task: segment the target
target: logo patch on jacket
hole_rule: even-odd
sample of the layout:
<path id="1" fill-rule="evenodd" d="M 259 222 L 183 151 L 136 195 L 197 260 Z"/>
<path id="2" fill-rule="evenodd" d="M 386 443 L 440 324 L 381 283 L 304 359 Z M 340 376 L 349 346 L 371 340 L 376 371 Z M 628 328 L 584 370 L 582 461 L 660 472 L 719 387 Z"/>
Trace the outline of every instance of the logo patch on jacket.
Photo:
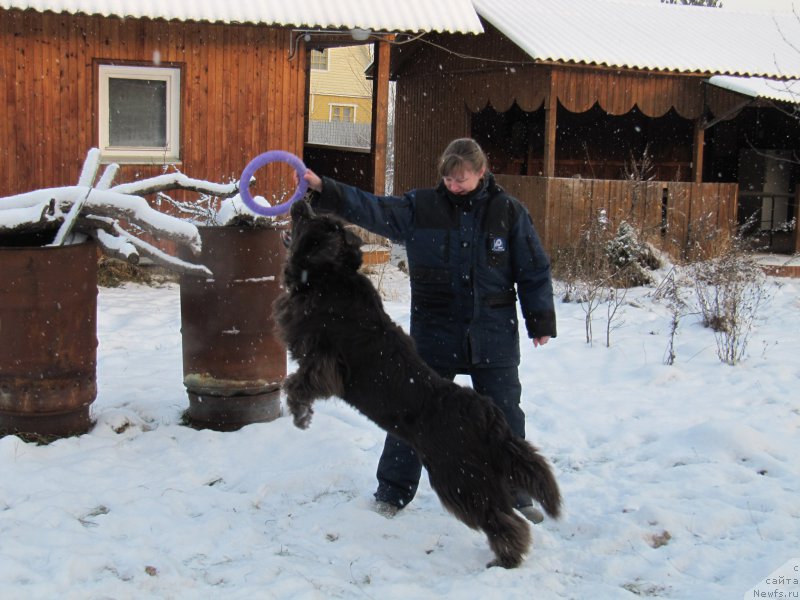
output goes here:
<path id="1" fill-rule="evenodd" d="M 506 252 L 507 248 L 506 247 L 506 241 L 504 238 L 496 237 L 491 239 L 491 252 L 495 253 L 499 253 Z"/>

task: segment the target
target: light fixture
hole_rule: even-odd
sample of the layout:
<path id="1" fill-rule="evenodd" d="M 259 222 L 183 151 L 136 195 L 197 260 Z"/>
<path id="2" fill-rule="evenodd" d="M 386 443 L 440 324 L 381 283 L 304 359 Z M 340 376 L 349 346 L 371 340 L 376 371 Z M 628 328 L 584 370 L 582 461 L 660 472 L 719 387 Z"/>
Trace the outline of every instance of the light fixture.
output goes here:
<path id="1" fill-rule="evenodd" d="M 356 41 L 366 41 L 372 35 L 372 31 L 369 29 L 358 28 L 354 28 L 350 30 L 351 37 Z"/>

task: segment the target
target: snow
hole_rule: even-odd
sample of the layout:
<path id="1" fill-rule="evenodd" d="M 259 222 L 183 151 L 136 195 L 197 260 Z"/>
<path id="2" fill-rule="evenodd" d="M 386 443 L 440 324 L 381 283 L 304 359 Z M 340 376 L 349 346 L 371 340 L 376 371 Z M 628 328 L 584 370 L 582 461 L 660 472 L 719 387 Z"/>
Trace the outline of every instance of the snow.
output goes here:
<path id="1" fill-rule="evenodd" d="M 273 24 L 286 26 L 339 29 L 363 28 L 381 31 L 426 31 L 480 33 L 484 30 L 469 0 L 439 0 L 435 3 L 424 0 L 403 0 L 402 4 L 391 0 L 303 0 L 288 2 L 277 0 L 264 0 L 257 2 L 246 0 L 229 0 L 225 2 L 198 2 L 194 0 L 174 0 L 170 2 L 144 2 L 139 0 L 15 0 L 0 0 L 0 8 L 32 9 L 42 12 L 113 15 L 123 18 L 129 17 L 185 21 L 266 24 Z"/>
<path id="2" fill-rule="evenodd" d="M 779 81 L 768 79 L 725 76 L 711 76 L 708 81 L 710 84 L 754 98 L 763 98 L 796 104 L 800 95 L 800 80 L 794 79 Z"/>
<path id="3" fill-rule="evenodd" d="M 631 289 L 611 346 L 585 344 L 584 313 L 579 305 L 558 303 L 559 336 L 544 347 L 523 344 L 523 400 L 529 437 L 553 463 L 565 500 L 565 518 L 536 525 L 533 551 L 518 570 L 484 569 L 491 556 L 485 538 L 446 514 L 424 478 L 416 501 L 391 520 L 371 511 L 374 472 L 384 437 L 379 429 L 339 400 L 319 401 L 311 428 L 301 432 L 286 416 L 234 432 L 196 431 L 180 423 L 188 401 L 182 382 L 178 286 L 101 288 L 98 300 L 98 396 L 92 408 L 96 426 L 87 434 L 38 447 L 11 435 L 0 440 L 0 598 L 263 598 L 278 599 L 379 598 L 384 599 L 473 598 L 754 598 L 752 588 L 767 590 L 770 573 L 797 576 L 800 532 L 800 406 L 798 399 L 800 340 L 800 280 L 770 278 L 771 303 L 760 314 L 747 359 L 733 368 L 718 361 L 713 335 L 692 316 L 683 317 L 676 339 L 676 365 L 663 365 L 670 320 L 668 307 L 652 298 L 653 288 Z M 409 315 L 407 278 L 394 268 L 376 269 L 391 317 L 407 328 Z M 599 310 L 596 331 L 605 329 Z"/>
<path id="4" fill-rule="evenodd" d="M 774 4 L 767 3 L 757 9 L 727 9 L 663 4 L 655 0 L 645 2 L 582 0 L 472 0 L 480 15 L 529 56 L 541 62 L 571 63 L 635 69 L 781 78 L 800 78 L 800 54 L 792 41 L 800 39 L 800 20 L 793 13 L 773 13 Z M 794 3 L 800 9 L 800 0 Z"/>
<path id="5" fill-rule="evenodd" d="M 255 222 L 260 224 L 278 227 L 288 222 L 288 212 L 272 217 L 267 217 L 256 212 L 245 203 L 239 194 L 232 197 L 224 199 L 220 204 L 218 210 L 214 211 L 211 220 L 211 224 L 222 225 L 230 225 L 243 217 L 251 219 Z M 267 207 L 282 203 L 283 199 L 280 202 L 276 201 L 270 202 L 262 196 L 258 195 L 253 198 L 256 204 L 263 207 Z"/>
<path id="6" fill-rule="evenodd" d="M 115 191 L 72 186 L 43 189 L 3 198 L 3 210 L 0 217 L 8 210 L 19 208 L 27 208 L 45 204 L 54 199 L 57 205 L 74 202 L 76 198 L 86 197 L 86 212 L 91 212 L 92 207 L 103 205 L 113 207 L 118 210 L 120 214 L 127 214 L 138 221 L 149 223 L 156 228 L 189 239 L 194 239 L 197 235 L 196 227 L 190 223 L 152 209 L 144 198 L 125 194 Z"/>

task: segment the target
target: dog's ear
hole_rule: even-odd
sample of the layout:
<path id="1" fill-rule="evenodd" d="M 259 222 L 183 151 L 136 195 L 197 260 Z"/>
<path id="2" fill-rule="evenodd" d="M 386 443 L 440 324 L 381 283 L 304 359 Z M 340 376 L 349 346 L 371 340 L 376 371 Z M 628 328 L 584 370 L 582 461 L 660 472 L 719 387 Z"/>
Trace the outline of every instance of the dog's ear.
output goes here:
<path id="1" fill-rule="evenodd" d="M 345 240 L 347 244 L 359 248 L 363 245 L 363 241 L 360 236 L 359 236 L 349 228 L 345 228 Z"/>
<path id="2" fill-rule="evenodd" d="M 292 204 L 290 213 L 293 220 L 298 220 L 304 218 L 310 218 L 314 216 L 314 212 L 308 199 L 305 197 Z"/>
<path id="3" fill-rule="evenodd" d="M 342 263 L 355 271 L 361 267 L 363 259 L 361 248 L 363 241 L 359 236 L 348 228 L 344 228 L 344 244 L 341 250 Z"/>

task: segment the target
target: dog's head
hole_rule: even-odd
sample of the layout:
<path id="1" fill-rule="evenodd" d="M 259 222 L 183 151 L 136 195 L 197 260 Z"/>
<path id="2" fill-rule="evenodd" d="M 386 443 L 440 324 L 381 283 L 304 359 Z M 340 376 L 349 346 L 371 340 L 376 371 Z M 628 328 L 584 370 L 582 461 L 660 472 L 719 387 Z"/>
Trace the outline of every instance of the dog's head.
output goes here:
<path id="1" fill-rule="evenodd" d="M 303 199 L 293 203 L 291 210 L 292 223 L 290 235 L 287 239 L 288 256 L 285 274 L 287 286 L 295 287 L 307 284 L 313 274 L 324 272 L 358 271 L 362 263 L 362 254 L 360 248 L 363 243 L 359 236 L 348 229 L 345 222 L 333 215 L 316 213 L 307 200 Z"/>

